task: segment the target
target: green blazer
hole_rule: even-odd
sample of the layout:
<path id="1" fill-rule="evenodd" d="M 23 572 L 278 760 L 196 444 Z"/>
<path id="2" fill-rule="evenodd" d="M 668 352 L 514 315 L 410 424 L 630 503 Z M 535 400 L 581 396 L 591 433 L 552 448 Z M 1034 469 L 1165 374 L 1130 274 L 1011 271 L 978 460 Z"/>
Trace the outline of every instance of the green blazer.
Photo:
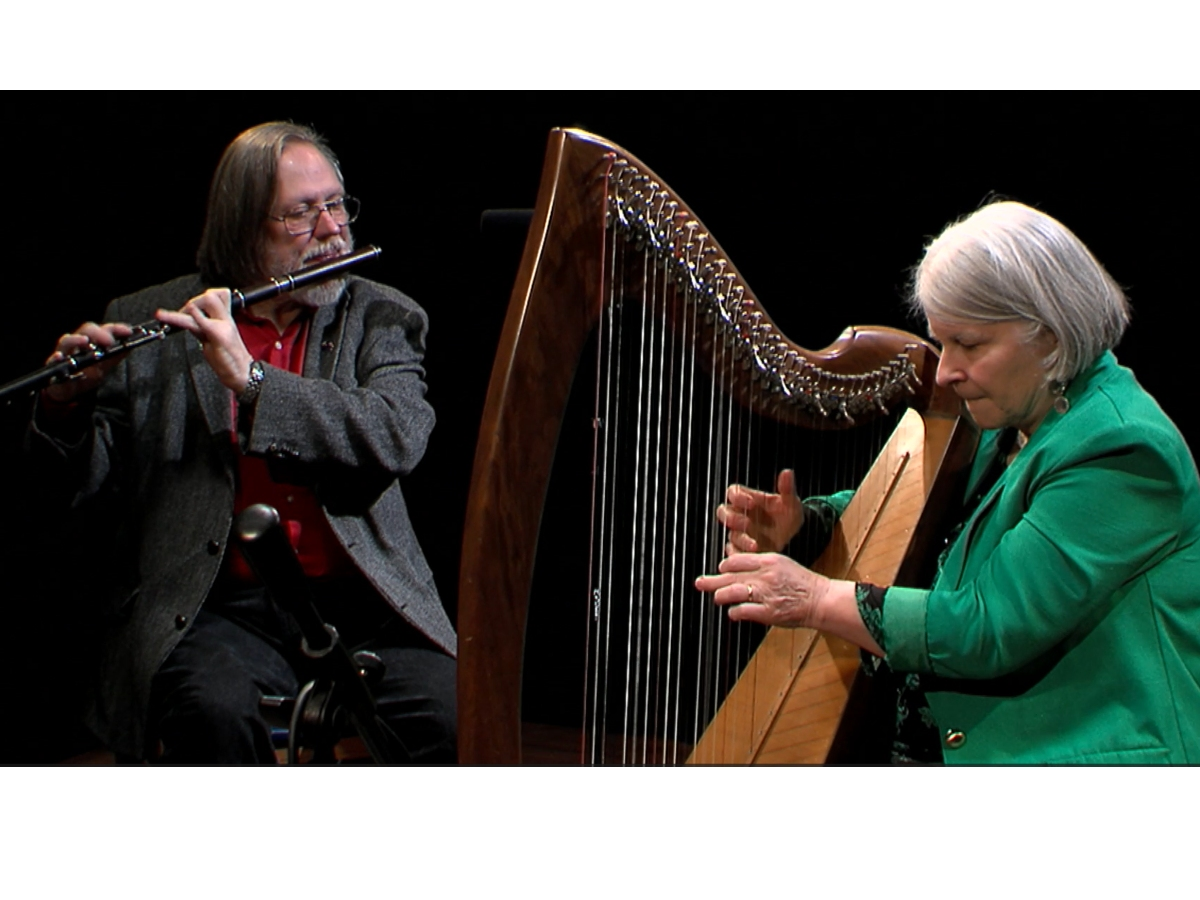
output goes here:
<path id="1" fill-rule="evenodd" d="M 888 664 L 896 671 L 919 673 L 940 732 L 947 763 L 1200 763 L 1200 488 L 1195 463 L 1180 433 L 1132 375 L 1107 351 L 1068 389 L 1069 411 L 1051 412 L 982 501 L 946 553 L 931 590 L 890 587 L 883 606 L 882 629 Z M 971 478 L 979 480 L 996 457 L 999 432 L 985 432 Z"/>

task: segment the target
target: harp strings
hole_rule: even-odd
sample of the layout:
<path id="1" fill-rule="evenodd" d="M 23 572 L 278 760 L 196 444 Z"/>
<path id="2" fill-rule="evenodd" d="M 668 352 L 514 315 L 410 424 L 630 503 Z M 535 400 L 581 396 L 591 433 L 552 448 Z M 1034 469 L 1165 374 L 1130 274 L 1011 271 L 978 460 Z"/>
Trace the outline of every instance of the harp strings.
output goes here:
<path id="1" fill-rule="evenodd" d="M 589 581 L 591 592 L 588 621 L 584 717 L 585 735 L 582 761 L 593 766 L 605 762 L 608 727 L 608 673 L 612 651 L 614 607 L 610 600 L 614 576 L 613 522 L 617 476 L 616 458 L 621 437 L 619 418 L 616 414 L 615 396 L 622 375 L 620 366 L 623 332 L 621 328 L 618 275 L 623 272 L 624 242 L 609 239 L 606 243 L 605 271 L 606 279 L 601 298 L 602 308 L 596 354 L 597 388 L 593 424 L 594 434 L 592 542 Z"/>
<path id="2" fill-rule="evenodd" d="M 589 614 L 584 697 L 584 763 L 669 764 L 684 762 L 752 656 L 766 629 L 734 622 L 691 586 L 697 573 L 715 571 L 724 554 L 726 535 L 713 514 L 732 482 L 773 491 L 778 470 L 792 467 L 801 497 L 856 485 L 891 427 L 876 423 L 866 449 L 839 430 L 816 435 L 751 413 L 749 408 L 767 408 L 753 392 L 768 390 L 765 379 L 751 380 L 745 340 L 757 340 L 760 312 L 742 304 L 742 289 L 719 258 L 710 264 L 704 281 L 690 276 L 711 251 L 692 223 L 676 229 L 659 227 L 673 218 L 672 206 L 649 186 L 617 212 L 623 224 L 641 223 L 639 227 L 611 228 L 606 232 L 602 305 L 596 351 Z M 829 394 L 814 402 L 824 415 L 830 408 Z M 639 209 L 659 223 L 650 230 Z"/>
<path id="3" fill-rule="evenodd" d="M 753 483 L 748 462 L 765 449 L 754 418 L 719 383 L 734 377 L 736 362 L 726 343 L 717 340 L 702 350 L 709 359 L 699 364 L 702 307 L 689 284 L 679 282 L 659 255 L 614 235 L 607 249 L 604 306 L 597 340 L 590 617 L 588 638 L 584 761 L 593 764 L 671 764 L 683 762 L 751 654 L 762 629 L 736 625 L 695 590 L 691 582 L 701 571 L 713 571 L 724 554 L 725 537 L 713 514 L 731 481 Z"/>

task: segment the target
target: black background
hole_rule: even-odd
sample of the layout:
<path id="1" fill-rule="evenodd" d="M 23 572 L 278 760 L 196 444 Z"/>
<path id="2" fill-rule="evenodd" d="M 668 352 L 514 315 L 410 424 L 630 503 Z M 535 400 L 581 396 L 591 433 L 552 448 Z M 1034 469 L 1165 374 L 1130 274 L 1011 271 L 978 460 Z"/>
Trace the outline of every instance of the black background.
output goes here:
<path id="1" fill-rule="evenodd" d="M 640 157 L 698 214 L 784 331 L 808 348 L 824 347 L 849 323 L 915 328 L 898 303 L 907 274 L 927 238 L 995 193 L 1037 206 L 1071 226 L 1130 293 L 1135 319 L 1118 352 L 1196 447 L 1200 426 L 1191 395 L 1191 272 L 1197 235 L 1196 116 L 1191 95 L 1087 94 L 649 94 L 615 91 L 553 94 L 4 94 L 4 218 L 6 339 L 0 381 L 37 369 L 61 333 L 102 314 L 108 299 L 193 270 L 209 178 L 224 147 L 241 129 L 275 118 L 313 124 L 341 157 L 348 190 L 364 200 L 355 240 L 382 246 L 385 255 L 359 271 L 411 294 L 430 314 L 427 383 L 439 419 L 424 462 L 405 486 L 413 519 L 447 605 L 454 612 L 461 524 L 483 400 L 520 245 L 480 233 L 483 210 L 533 207 L 548 130 L 573 125 L 600 134 Z M 50 541 L 26 503 L 29 474 L 13 450 L 22 414 L 17 404 L 4 411 L 6 649 L 4 671 L 12 759 L 33 761 L 61 757 L 81 740 L 68 722 L 74 657 L 85 642 L 88 589 L 114 575 L 73 547 Z"/>

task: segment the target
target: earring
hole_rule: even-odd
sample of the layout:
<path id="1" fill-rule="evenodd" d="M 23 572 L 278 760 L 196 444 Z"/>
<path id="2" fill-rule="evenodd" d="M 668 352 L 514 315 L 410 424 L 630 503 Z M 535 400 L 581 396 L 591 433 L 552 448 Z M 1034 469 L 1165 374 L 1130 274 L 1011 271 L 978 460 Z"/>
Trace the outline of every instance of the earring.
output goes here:
<path id="1" fill-rule="evenodd" d="M 1069 411 L 1070 407 L 1070 403 L 1069 399 L 1065 397 L 1066 383 L 1059 381 L 1053 381 L 1051 384 L 1051 392 L 1054 398 L 1053 403 L 1053 408 L 1058 414 L 1062 415 Z"/>

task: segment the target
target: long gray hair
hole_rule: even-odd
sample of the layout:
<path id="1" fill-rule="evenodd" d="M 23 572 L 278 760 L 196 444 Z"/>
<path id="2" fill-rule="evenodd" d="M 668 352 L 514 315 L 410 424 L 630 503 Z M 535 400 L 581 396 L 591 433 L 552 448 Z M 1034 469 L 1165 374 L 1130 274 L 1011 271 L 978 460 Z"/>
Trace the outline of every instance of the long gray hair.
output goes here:
<path id="1" fill-rule="evenodd" d="M 237 136 L 225 150 L 214 174 L 209 193 L 206 220 L 197 255 L 197 262 L 203 281 L 212 286 L 249 287 L 264 278 L 260 263 L 265 221 L 274 201 L 278 163 L 285 146 L 294 142 L 304 142 L 315 146 L 332 165 L 339 181 L 343 181 L 339 161 L 324 139 L 309 127 L 288 122 L 269 122 L 248 129 Z"/>
<path id="2" fill-rule="evenodd" d="M 916 314 L 956 321 L 998 322 L 1019 320 L 1029 322 L 1031 339 L 1043 327 L 1058 337 L 1058 347 L 1046 360 L 1048 379 L 1066 384 L 1119 341 L 1130 319 L 1130 306 L 1124 292 L 1078 238 L 1056 219 L 1022 204 L 1006 201 L 992 203 L 951 225 L 927 246 L 924 256 L 914 272 L 908 304 Z"/>

